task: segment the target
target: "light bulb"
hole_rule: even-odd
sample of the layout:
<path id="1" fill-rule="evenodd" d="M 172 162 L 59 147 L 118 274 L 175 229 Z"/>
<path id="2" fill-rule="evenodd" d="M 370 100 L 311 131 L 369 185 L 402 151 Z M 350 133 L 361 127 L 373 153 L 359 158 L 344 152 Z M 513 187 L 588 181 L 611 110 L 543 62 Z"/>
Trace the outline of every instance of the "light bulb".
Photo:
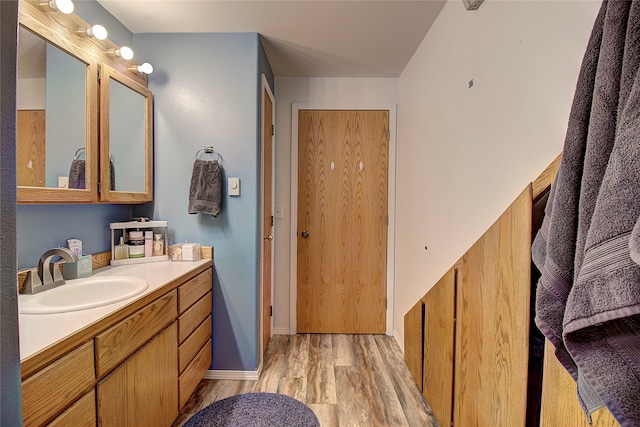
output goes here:
<path id="1" fill-rule="evenodd" d="M 87 30 L 87 34 L 94 37 L 99 40 L 103 40 L 107 39 L 108 34 L 106 28 L 101 25 L 95 25 L 88 29 Z"/>
<path id="2" fill-rule="evenodd" d="M 71 14 L 74 10 L 74 6 L 72 0 L 40 0 L 39 6 L 44 10 L 48 12 L 52 12 L 59 11 L 66 14 Z"/>
<path id="3" fill-rule="evenodd" d="M 134 55 L 132 49 L 126 46 L 124 46 L 119 49 L 119 51 L 120 55 L 123 59 L 128 60 L 132 59 Z"/>
<path id="4" fill-rule="evenodd" d="M 105 40 L 107 37 L 107 30 L 103 26 L 99 25 L 95 25 L 89 28 L 80 27 L 78 30 L 78 33 L 85 34 L 89 37 L 94 37 L 99 40 Z"/>
<path id="5" fill-rule="evenodd" d="M 149 74 L 153 73 L 153 66 L 149 63 L 145 62 L 138 67 L 138 69 L 140 73 Z"/>
<path id="6" fill-rule="evenodd" d="M 124 46 L 123 47 L 116 49 L 110 49 L 106 52 L 111 56 L 116 57 L 120 57 L 126 60 L 128 60 L 132 59 L 134 55 L 132 50 L 128 47 Z"/>
<path id="7" fill-rule="evenodd" d="M 132 66 L 128 69 L 136 73 L 145 74 L 151 74 L 153 71 L 153 66 L 149 63 L 145 63 L 138 65 Z"/>

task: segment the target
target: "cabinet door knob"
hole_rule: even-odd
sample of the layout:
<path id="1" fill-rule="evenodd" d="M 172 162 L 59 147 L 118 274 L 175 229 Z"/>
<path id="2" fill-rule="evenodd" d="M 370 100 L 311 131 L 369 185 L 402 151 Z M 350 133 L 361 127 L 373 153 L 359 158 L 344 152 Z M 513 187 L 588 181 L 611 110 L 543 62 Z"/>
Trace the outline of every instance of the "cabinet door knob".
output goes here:
<path id="1" fill-rule="evenodd" d="M 309 237 L 309 232 L 307 230 L 303 230 L 301 233 L 301 237 L 305 238 L 305 239 Z"/>
<path id="2" fill-rule="evenodd" d="M 273 236 L 270 234 L 271 235 L 267 235 L 263 237 L 266 240 L 272 241 L 273 240 Z"/>

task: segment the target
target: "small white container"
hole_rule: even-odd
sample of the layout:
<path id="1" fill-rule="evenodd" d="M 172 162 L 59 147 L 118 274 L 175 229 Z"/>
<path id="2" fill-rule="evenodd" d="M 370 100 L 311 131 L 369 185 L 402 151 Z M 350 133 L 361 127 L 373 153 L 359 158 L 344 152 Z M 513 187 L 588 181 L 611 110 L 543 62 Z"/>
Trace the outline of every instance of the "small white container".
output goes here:
<path id="1" fill-rule="evenodd" d="M 129 234 L 129 239 L 128 243 L 129 247 L 129 258 L 139 258 L 144 257 L 145 253 L 143 231 L 131 231 Z"/>
<path id="2" fill-rule="evenodd" d="M 145 238 L 144 243 L 144 256 L 146 257 L 150 257 L 152 256 L 153 248 L 153 231 L 145 231 L 144 238 Z"/>

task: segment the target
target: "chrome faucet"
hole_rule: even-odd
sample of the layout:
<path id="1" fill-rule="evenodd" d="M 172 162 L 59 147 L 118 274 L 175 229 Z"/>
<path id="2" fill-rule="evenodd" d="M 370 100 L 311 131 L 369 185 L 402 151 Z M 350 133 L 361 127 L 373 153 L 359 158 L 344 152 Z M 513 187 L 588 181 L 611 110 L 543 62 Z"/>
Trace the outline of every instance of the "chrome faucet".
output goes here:
<path id="1" fill-rule="evenodd" d="M 60 262 L 52 262 L 53 257 L 57 256 L 61 257 L 68 262 L 74 262 L 78 261 L 77 255 L 68 248 L 59 247 L 50 249 L 44 252 L 40 258 L 37 268 L 33 268 L 28 270 L 20 292 L 24 294 L 33 294 L 45 291 L 64 284 L 65 282 L 59 267 Z"/>

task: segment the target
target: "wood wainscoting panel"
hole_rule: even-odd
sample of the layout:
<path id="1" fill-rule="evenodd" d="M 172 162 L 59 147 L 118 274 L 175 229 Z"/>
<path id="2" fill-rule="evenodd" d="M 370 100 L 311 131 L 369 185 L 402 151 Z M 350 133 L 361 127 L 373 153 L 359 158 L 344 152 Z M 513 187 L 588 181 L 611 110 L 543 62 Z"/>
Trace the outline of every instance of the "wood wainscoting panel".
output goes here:
<path id="1" fill-rule="evenodd" d="M 461 280 L 457 283 L 456 324 L 456 341 L 453 421 L 455 426 L 467 427 L 523 426 L 526 419 L 530 299 L 532 188 L 530 184 L 463 257 Z"/>
<path id="2" fill-rule="evenodd" d="M 420 300 L 404 315 L 404 359 L 406 364 L 420 391 L 422 391 L 423 385 L 423 359 L 424 319 L 424 301 Z"/>
<path id="3" fill-rule="evenodd" d="M 455 327 L 455 305 L 456 277 L 459 268 L 454 265 L 429 291 L 423 299 L 425 304 L 424 345 L 423 394 L 438 421 L 441 426 L 449 426 L 451 422 L 453 391 L 454 359 Z"/>

